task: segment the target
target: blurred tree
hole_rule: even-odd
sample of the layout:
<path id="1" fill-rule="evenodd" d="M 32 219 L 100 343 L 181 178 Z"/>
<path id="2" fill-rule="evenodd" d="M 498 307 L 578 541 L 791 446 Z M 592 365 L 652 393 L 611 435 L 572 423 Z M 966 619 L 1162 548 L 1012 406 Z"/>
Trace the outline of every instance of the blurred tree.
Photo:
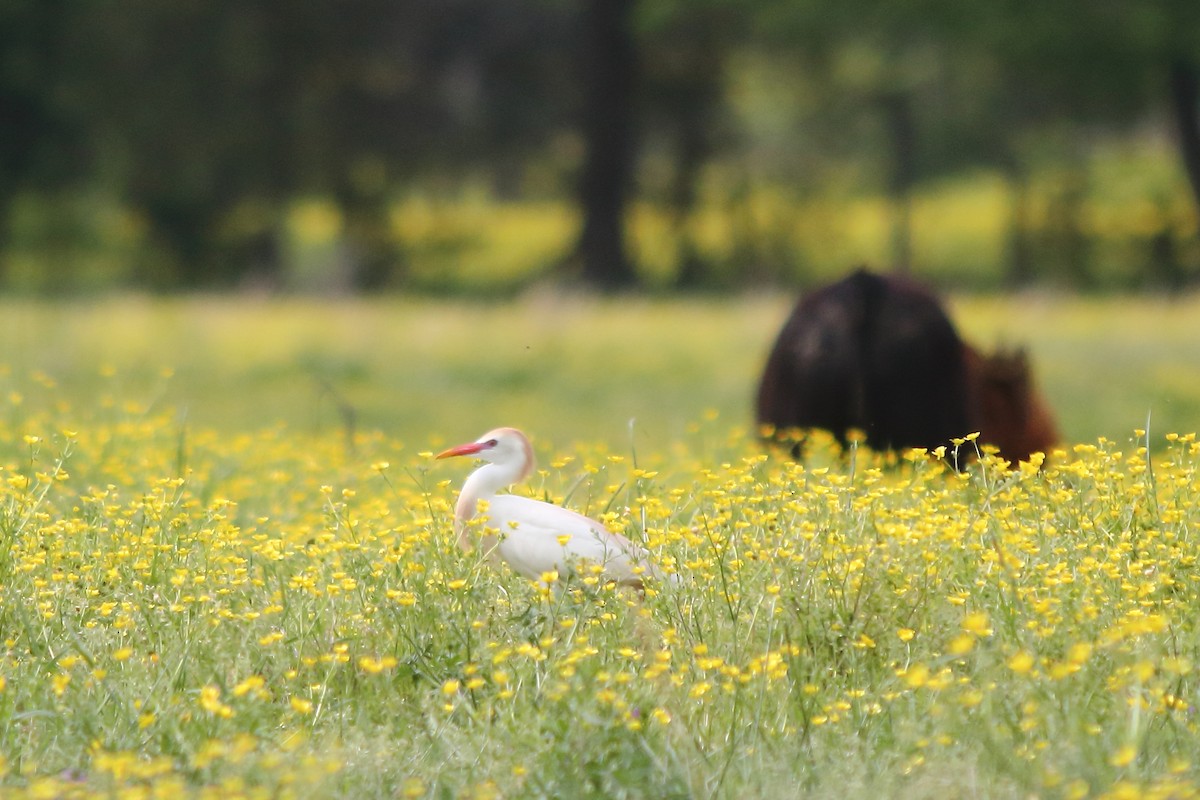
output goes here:
<path id="1" fill-rule="evenodd" d="M 1172 108 L 1175 118 L 1184 168 L 1198 206 L 1200 206 L 1200 76 L 1194 63 L 1180 55 L 1171 60 L 1169 68 L 1169 88 Z"/>
<path id="2" fill-rule="evenodd" d="M 625 236 L 625 220 L 636 156 L 634 98 L 637 76 L 637 57 L 633 27 L 635 0 L 583 0 L 580 49 L 580 84 L 583 94 L 580 124 L 585 150 L 578 191 L 578 199 L 583 219 L 581 231 L 573 259 L 578 261 L 582 280 L 593 287 L 609 290 L 629 288 L 637 282 L 637 275 L 628 254 Z"/>
<path id="3" fill-rule="evenodd" d="M 741 14 L 736 14 L 719 2 L 672 2 L 660 0 L 642 5 L 639 24 L 641 46 L 647 55 L 643 68 L 642 121 L 646 144 L 657 141 L 665 152 L 664 161 L 670 163 L 659 193 L 643 177 L 639 188 L 664 205 L 671 218 L 672 232 L 676 240 L 675 288 L 688 290 L 714 286 L 717 278 L 695 242 L 690 223 L 699 199 L 699 186 L 705 166 L 729 144 L 724 94 L 730 54 L 742 40 Z"/>
<path id="4" fill-rule="evenodd" d="M 231 2 L 162 4 L 133 0 L 114 6 L 87 5 L 75 18 L 72 33 L 72 76 L 76 92 L 87 105 L 91 138 L 104 157 L 108 179 L 114 181 L 130 207 L 144 219 L 155 246 L 137 270 L 137 280 L 151 286 L 233 286 L 247 270 L 242 245 L 258 243 L 257 269 L 277 281 L 278 259 L 269 243 L 284 199 L 296 187 L 287 176 L 288 140 L 280 136 L 287 122 L 279 107 L 288 97 L 274 81 L 279 77 L 266 33 L 273 21 L 261 2 Z"/>
<path id="5" fill-rule="evenodd" d="M 67 44 L 64 36 L 70 16 L 70 4 L 57 0 L 8 0 L 0 4 L 0 266 L 7 241 L 6 230 L 12 203 L 21 192 L 53 192 L 74 184 L 89 167 L 90 160 L 83 136 L 84 121 L 63 84 L 62 65 L 67 54 Z"/>
<path id="6" fill-rule="evenodd" d="M 156 247 L 139 272 L 140 281 L 163 286 L 231 286 L 247 279 L 275 286 L 283 284 L 281 239 L 291 204 L 304 197 L 332 200 L 341 219 L 342 259 L 328 285 L 368 290 L 405 281 L 404 257 L 391 224 L 390 206 L 398 191 L 424 180 L 460 181 L 494 160 L 525 157 L 562 128 L 565 10 L 541 0 L 414 2 L 317 0 L 299 7 L 276 0 L 157 3 L 133 0 L 118 7 L 82 6 L 71 22 L 70 61 L 76 95 L 83 99 L 91 140 L 103 151 L 108 179 L 146 222 Z"/>
<path id="7" fill-rule="evenodd" d="M 1181 159 L 1200 210 L 1200 126 L 1194 55 L 1200 47 L 1200 7 L 1185 0 L 1166 0 L 1154 3 L 1123 0 L 1099 4 L 1045 4 L 1030 0 L 1011 0 L 994 7 L 995 19 L 980 31 L 979 47 L 1000 56 L 1008 82 L 1006 106 L 1015 111 L 1014 140 L 1024 140 L 1026 161 L 1047 156 L 1046 141 L 1058 141 L 1049 151 L 1049 159 L 1077 172 L 1066 181 L 1074 187 L 1061 194 L 1052 189 L 1052 206 L 1068 206 L 1070 256 L 1061 261 L 1076 285 L 1096 284 L 1090 256 L 1084 255 L 1089 235 L 1083 231 L 1082 154 L 1099 131 L 1115 136 L 1165 116 L 1174 116 Z M 1166 237 L 1169 224 L 1164 218 L 1160 232 L 1148 238 L 1147 280 L 1166 270 L 1168 285 L 1182 286 L 1184 264 Z"/>
<path id="8" fill-rule="evenodd" d="M 1126 131 L 1147 119 L 1161 103 L 1163 65 L 1182 52 L 1194 52 L 1198 43 L 1195 4 L 1174 0 L 1151 4 L 1127 0 L 1098 4 L 1048 4 L 1032 0 L 927 0 L 917 3 L 860 0 L 856 3 L 762 1 L 753 5 L 759 39 L 781 49 L 798 51 L 803 71 L 796 86 L 819 97 L 806 121 L 810 145 L 816 141 L 827 154 L 850 148 L 853 161 L 871 163 L 871 153 L 881 154 L 878 187 L 889 195 L 893 211 L 891 261 L 900 270 L 912 262 L 909 199 L 917 184 L 970 167 L 989 166 L 1003 170 L 1013 183 L 1011 220 L 1016 227 L 1030 225 L 1028 175 L 1059 163 L 1080 163 L 1096 130 Z M 1037 258 L 1026 230 L 1013 229 L 1010 273 L 1014 282 L 1026 281 Z M 1059 222 L 1077 234 L 1085 198 L 1074 190 L 1058 195 Z M 1185 72 L 1176 74 L 1176 106 L 1195 110 Z M 1077 280 L 1090 280 L 1086 257 L 1071 256 L 1070 270 Z M 840 137 L 842 147 L 821 140 Z"/>
<path id="9" fill-rule="evenodd" d="M 795 53 L 796 87 L 808 97 L 802 125 L 808 136 L 802 145 L 869 167 L 864 174 L 875 180 L 862 188 L 884 192 L 891 208 L 890 261 L 893 268 L 904 272 L 912 268 L 912 196 L 918 184 L 971 165 L 995 160 L 1002 140 L 978 93 L 988 93 L 994 70 L 964 40 L 978 21 L 970 2 L 893 3 L 886 0 L 863 0 L 849 5 L 817 0 L 802 2 L 764 0 L 755 5 L 758 36 L 780 52 Z"/>

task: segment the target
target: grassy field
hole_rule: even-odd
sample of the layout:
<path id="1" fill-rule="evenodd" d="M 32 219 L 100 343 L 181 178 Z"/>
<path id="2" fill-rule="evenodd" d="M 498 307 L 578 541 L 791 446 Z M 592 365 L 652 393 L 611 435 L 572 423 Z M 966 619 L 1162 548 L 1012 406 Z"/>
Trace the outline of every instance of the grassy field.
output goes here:
<path id="1" fill-rule="evenodd" d="M 531 296 L 502 306 L 399 301 L 110 298 L 92 303 L 5 303 L 0 383 L 0 793 L 7 797 L 863 797 L 1190 797 L 1200 795 L 1197 550 L 1200 389 L 1197 301 L 1095 300 L 1033 296 L 954 299 L 954 311 L 969 339 L 1028 344 L 1067 441 L 1046 469 L 1004 470 L 989 460 L 958 476 L 931 457 L 840 459 L 820 450 L 800 465 L 764 455 L 747 434 L 754 377 L 791 300 L 777 296 L 668 302 Z M 643 542 L 680 584 L 650 588 L 643 599 L 581 577 L 541 588 L 456 550 L 449 511 L 469 465 L 432 461 L 429 452 L 502 423 L 533 433 L 541 467 L 522 492 L 568 504 Z"/>
<path id="2" fill-rule="evenodd" d="M 601 301 L 537 294 L 502 305 L 412 301 L 201 299 L 163 300 L 117 298 L 92 302 L 32 303 L 10 300 L 0 305 L 0 363 L 7 371 L 0 379 L 35 405 L 67 399 L 81 411 L 126 401 L 175 416 L 181 424 L 227 431 L 252 430 L 282 422 L 310 434 L 344 427 L 340 406 L 352 406 L 357 429 L 380 432 L 413 448 L 459 439 L 500 423 L 528 427 L 546 445 L 599 440 L 618 450 L 628 447 L 630 423 L 651 449 L 663 449 L 698 421 L 716 414 L 725 427 L 749 426 L 757 374 L 794 298 L 770 295 L 721 300 L 662 301 L 631 299 Z M 950 304 L 964 336 L 984 348 L 1023 345 L 1029 349 L 1040 385 L 1056 411 L 1066 443 L 1091 442 L 1102 436 L 1124 442 L 1150 418 L 1152 433 L 1200 429 L 1200 338 L 1194 334 L 1200 299 L 1083 299 L 1046 293 L 1017 296 L 957 297 Z"/>

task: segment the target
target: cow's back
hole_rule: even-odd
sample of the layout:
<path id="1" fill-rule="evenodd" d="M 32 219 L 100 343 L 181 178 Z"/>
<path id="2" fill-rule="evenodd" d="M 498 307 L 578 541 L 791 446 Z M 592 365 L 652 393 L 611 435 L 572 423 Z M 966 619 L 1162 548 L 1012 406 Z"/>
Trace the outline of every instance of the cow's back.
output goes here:
<path id="1" fill-rule="evenodd" d="M 784 326 L 770 354 L 758 391 L 758 422 L 780 430 L 820 428 L 833 432 L 844 444 L 849 428 L 865 431 L 868 444 L 877 449 L 938 446 L 971 430 L 961 341 L 934 295 L 906 279 L 860 271 L 802 298 Z"/>

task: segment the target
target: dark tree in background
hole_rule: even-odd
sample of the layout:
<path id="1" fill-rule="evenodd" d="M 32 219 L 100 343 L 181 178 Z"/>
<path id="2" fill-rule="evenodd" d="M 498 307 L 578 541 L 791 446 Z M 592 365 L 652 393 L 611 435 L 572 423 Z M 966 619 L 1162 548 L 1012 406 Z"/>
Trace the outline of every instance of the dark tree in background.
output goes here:
<path id="1" fill-rule="evenodd" d="M 44 192 L 55 192 L 74 185 L 89 168 L 89 158 L 84 135 L 85 122 L 62 95 L 63 76 L 62 71 L 66 48 L 65 3 L 60 0 L 9 0 L 0 4 L 0 265 L 4 264 L 2 253 L 8 242 L 7 225 L 13 202 L 21 192 L 37 187 Z"/>
<path id="2" fill-rule="evenodd" d="M 664 7 L 644 24 L 638 46 L 650 56 L 641 63 L 640 101 L 640 149 L 660 151 L 661 171 L 641 170 L 638 191 L 666 209 L 675 241 L 674 289 L 692 290 L 718 287 L 723 281 L 705 261 L 692 233 L 693 216 L 701 202 L 700 191 L 705 168 L 720 151 L 729 146 L 728 119 L 724 105 L 724 80 L 731 49 L 742 33 L 737 16 L 717 3 L 694 2 L 682 7 Z M 646 176 L 656 171 L 658 183 Z"/>
<path id="3" fill-rule="evenodd" d="M 1176 123 L 1182 162 L 1198 206 L 1200 206 L 1200 73 L 1195 64 L 1182 57 L 1177 57 L 1170 62 L 1168 79 L 1172 110 Z"/>
<path id="4" fill-rule="evenodd" d="M 625 240 L 625 213 L 632 185 L 632 176 L 636 155 L 635 140 L 634 95 L 637 70 L 637 57 L 632 28 L 635 0 L 583 0 L 581 55 L 582 126 L 585 154 L 579 185 L 579 203 L 583 219 L 576 257 L 579 261 L 582 280 L 605 291 L 633 286 L 637 279 L 628 255 Z"/>

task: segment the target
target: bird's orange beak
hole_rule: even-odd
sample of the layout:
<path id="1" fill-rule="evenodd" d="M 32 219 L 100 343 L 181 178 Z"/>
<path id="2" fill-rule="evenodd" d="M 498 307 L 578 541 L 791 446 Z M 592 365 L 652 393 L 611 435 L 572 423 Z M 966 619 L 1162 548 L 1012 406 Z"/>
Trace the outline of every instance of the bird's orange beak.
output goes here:
<path id="1" fill-rule="evenodd" d="M 436 455 L 435 458 L 440 459 L 457 456 L 472 455 L 477 453 L 485 449 L 486 445 L 478 442 L 469 442 L 471 443 L 462 444 L 448 449 Z"/>

